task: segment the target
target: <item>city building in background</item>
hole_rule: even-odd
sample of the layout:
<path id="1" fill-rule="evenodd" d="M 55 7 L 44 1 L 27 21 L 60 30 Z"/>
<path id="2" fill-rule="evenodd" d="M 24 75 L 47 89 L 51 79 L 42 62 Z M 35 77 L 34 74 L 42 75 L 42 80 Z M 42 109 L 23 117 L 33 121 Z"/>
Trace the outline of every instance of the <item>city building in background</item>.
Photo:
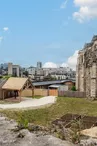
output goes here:
<path id="1" fill-rule="evenodd" d="M 75 80 L 76 72 L 72 70 L 72 69 L 68 67 L 64 67 L 52 68 L 43 68 L 42 66 L 42 62 L 37 62 L 37 66 L 36 67 L 32 67 L 32 66 L 28 68 L 27 69 L 28 74 L 31 78 L 32 76 L 32 79 L 37 81 L 48 80 L 61 80 L 74 78 Z"/>
<path id="2" fill-rule="evenodd" d="M 18 65 L 13 65 L 12 63 L 8 63 L 8 75 L 15 76 L 13 77 L 17 77 L 21 76 L 20 66 Z"/>
<path id="3" fill-rule="evenodd" d="M 32 66 L 31 66 L 27 68 L 23 68 L 18 65 L 14 65 L 13 63 L 5 63 L 0 65 L 0 76 L 8 75 L 19 77 L 30 77 L 32 80 L 37 81 L 58 80 L 73 79 L 75 79 L 76 73 L 76 72 L 72 70 L 72 69 L 68 67 L 64 67 L 50 68 L 43 68 L 42 66 L 42 62 L 37 62 L 37 63 L 36 67 Z"/>
<path id="4" fill-rule="evenodd" d="M 37 69 L 41 69 L 42 67 L 42 62 L 37 62 Z"/>

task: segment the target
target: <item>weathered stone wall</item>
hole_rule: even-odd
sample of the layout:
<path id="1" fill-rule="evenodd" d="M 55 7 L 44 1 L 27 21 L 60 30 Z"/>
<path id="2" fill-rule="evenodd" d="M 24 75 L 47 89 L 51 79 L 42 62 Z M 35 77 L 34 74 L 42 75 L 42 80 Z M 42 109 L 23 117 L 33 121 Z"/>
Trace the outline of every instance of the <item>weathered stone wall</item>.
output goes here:
<path id="1" fill-rule="evenodd" d="M 85 44 L 84 49 L 80 51 L 79 52 L 77 64 L 76 77 L 76 86 L 77 90 L 86 92 L 86 96 L 89 98 L 97 98 L 97 36 L 94 36 L 91 42 L 92 43 L 89 43 Z"/>

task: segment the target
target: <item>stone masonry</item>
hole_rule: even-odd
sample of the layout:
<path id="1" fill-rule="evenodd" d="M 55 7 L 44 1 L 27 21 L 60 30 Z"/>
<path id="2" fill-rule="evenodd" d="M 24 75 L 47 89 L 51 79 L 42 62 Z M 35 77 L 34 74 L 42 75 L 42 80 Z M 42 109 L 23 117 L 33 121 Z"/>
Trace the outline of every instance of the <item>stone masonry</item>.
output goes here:
<path id="1" fill-rule="evenodd" d="M 89 98 L 93 98 L 93 99 L 97 98 L 97 35 L 95 36 L 94 36 L 91 42 L 86 44 L 85 45 L 83 49 L 84 50 L 79 51 L 77 63 L 76 72 L 76 87 L 78 91 L 86 92 L 86 97 Z"/>

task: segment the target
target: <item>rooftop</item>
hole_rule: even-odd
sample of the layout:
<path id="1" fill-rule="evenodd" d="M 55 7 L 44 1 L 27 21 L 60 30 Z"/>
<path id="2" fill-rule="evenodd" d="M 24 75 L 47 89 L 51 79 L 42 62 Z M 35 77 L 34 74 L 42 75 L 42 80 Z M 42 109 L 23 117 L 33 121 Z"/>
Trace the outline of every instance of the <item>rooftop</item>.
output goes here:
<path id="1" fill-rule="evenodd" d="M 59 84 L 56 84 L 54 85 L 50 85 L 49 88 L 58 88 L 63 85 Z"/>
<path id="2" fill-rule="evenodd" d="M 60 84 L 71 81 L 75 83 L 75 80 L 71 79 L 69 80 L 63 80 L 53 81 L 49 81 L 37 82 L 32 83 L 33 86 L 37 86 L 48 85 L 56 84 Z"/>
<path id="3" fill-rule="evenodd" d="M 14 77 L 10 77 L 3 86 L 2 89 L 3 89 L 7 90 L 5 89 L 12 90 L 21 90 L 25 84 L 27 82 L 28 78 L 20 78 Z"/>
<path id="4" fill-rule="evenodd" d="M 6 83 L 7 79 L 0 79 L 0 88 L 2 88 L 2 86 Z"/>

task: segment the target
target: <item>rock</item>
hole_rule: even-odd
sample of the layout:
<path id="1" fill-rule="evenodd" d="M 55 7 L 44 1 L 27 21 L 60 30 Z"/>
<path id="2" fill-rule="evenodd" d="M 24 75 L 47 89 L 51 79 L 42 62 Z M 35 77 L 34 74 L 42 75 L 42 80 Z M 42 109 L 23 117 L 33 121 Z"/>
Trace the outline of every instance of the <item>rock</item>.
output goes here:
<path id="1" fill-rule="evenodd" d="M 97 139 L 90 138 L 86 140 L 81 140 L 80 145 L 81 146 L 97 146 Z"/>
<path id="2" fill-rule="evenodd" d="M 97 138 L 97 127 L 91 127 L 93 128 L 83 130 L 82 129 L 81 134 L 87 136 L 91 137 L 95 138 L 93 137 Z"/>
<path id="3" fill-rule="evenodd" d="M 97 39 L 97 35 L 94 35 L 92 39 L 92 42 L 95 42 Z"/>
<path id="4" fill-rule="evenodd" d="M 67 141 L 63 141 L 60 139 L 53 137 L 55 136 L 49 135 L 42 135 L 40 134 L 39 136 L 36 134 L 30 132 L 26 129 L 27 130 L 21 130 L 18 132 L 14 132 L 13 130 L 17 124 L 16 122 L 12 122 L 8 120 L 4 120 L 6 119 L 4 117 L 0 117 L 0 125 L 1 123 L 0 128 L 0 146 L 76 146 L 71 143 Z M 36 126 L 35 128 L 34 126 L 34 130 L 40 129 L 40 128 Z"/>
<path id="5" fill-rule="evenodd" d="M 85 45 L 83 51 L 82 49 L 78 55 L 77 66 L 76 71 L 77 69 L 76 73 L 77 77 L 76 75 L 76 87 L 78 91 L 83 92 L 84 95 L 83 96 L 88 98 L 89 99 L 96 99 L 97 95 L 97 91 L 96 93 L 97 87 L 97 81 L 96 83 L 97 79 L 97 35 L 95 36 L 94 36 L 91 42 L 86 44 Z"/>
<path id="6" fill-rule="evenodd" d="M 17 136 L 17 138 L 24 138 L 25 136 L 26 135 L 22 132 L 20 132 Z"/>

